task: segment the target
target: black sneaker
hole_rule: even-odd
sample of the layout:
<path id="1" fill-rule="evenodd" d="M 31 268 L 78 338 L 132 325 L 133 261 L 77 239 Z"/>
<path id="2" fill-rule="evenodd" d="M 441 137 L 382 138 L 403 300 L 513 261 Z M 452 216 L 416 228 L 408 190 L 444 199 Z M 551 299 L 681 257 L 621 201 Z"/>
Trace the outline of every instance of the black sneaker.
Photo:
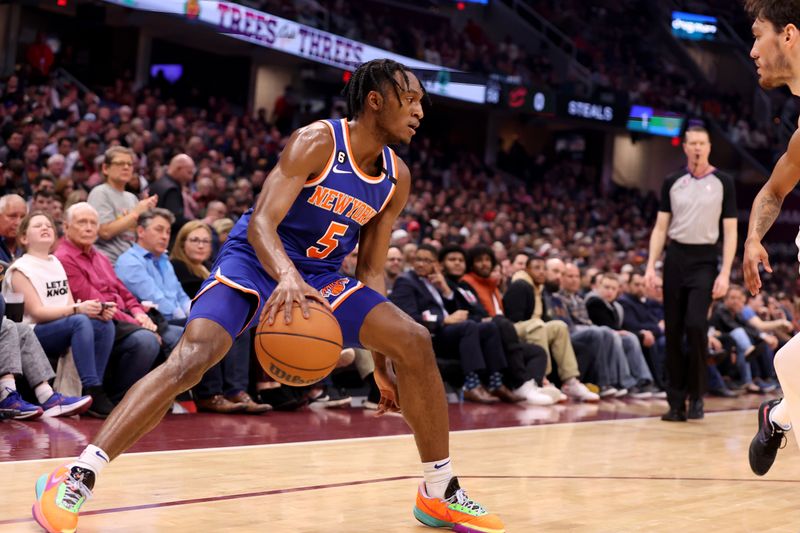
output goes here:
<path id="1" fill-rule="evenodd" d="M 749 461 L 752 472 L 759 476 L 763 476 L 768 472 L 775 460 L 778 450 L 785 446 L 786 438 L 784 430 L 769 420 L 769 415 L 772 409 L 780 403 L 782 399 L 776 399 L 763 402 L 760 406 L 758 412 L 758 430 L 751 442 L 749 450 Z"/>
<path id="2" fill-rule="evenodd" d="M 674 408 L 670 408 L 668 412 L 661 416 L 661 421 L 680 422 L 686 422 L 687 418 L 686 411 Z"/>
<path id="3" fill-rule="evenodd" d="M 695 420 L 704 419 L 704 402 L 702 398 L 696 399 L 690 399 L 687 418 L 690 419 Z"/>
<path id="4" fill-rule="evenodd" d="M 327 387 L 323 393 L 312 401 L 311 407 L 324 408 L 346 407 L 351 406 L 352 397 L 344 391 L 333 387 Z"/>
<path id="5" fill-rule="evenodd" d="M 303 407 L 308 403 L 306 388 L 297 388 L 283 385 L 275 388 L 265 389 L 258 392 L 258 398 L 261 403 L 272 405 L 275 410 L 280 411 L 294 411 Z"/>
<path id="6" fill-rule="evenodd" d="M 111 401 L 101 386 L 85 387 L 82 394 L 91 396 L 93 400 L 91 405 L 86 412 L 86 414 L 95 418 L 104 419 L 108 417 L 116 405 Z"/>

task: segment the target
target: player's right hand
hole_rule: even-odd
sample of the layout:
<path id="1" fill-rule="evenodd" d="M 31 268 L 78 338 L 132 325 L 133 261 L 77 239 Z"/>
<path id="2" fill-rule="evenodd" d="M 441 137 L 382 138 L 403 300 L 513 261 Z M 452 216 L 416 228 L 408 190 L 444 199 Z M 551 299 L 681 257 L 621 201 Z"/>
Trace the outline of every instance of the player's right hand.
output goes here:
<path id="1" fill-rule="evenodd" d="M 772 273 L 772 268 L 769 262 L 768 254 L 761 242 L 748 239 L 745 243 L 744 249 L 743 266 L 743 270 L 745 285 L 752 295 L 758 294 L 762 285 L 759 272 L 759 264 L 763 263 L 765 271 Z"/>
<path id="2" fill-rule="evenodd" d="M 317 301 L 330 309 L 330 305 L 320 292 L 307 284 L 296 270 L 292 270 L 281 276 L 278 284 L 265 305 L 261 315 L 260 320 L 266 319 L 269 325 L 273 324 L 278 312 L 283 308 L 285 324 L 291 324 L 293 303 L 297 302 L 300 306 L 304 318 L 309 319 L 308 298 Z"/>

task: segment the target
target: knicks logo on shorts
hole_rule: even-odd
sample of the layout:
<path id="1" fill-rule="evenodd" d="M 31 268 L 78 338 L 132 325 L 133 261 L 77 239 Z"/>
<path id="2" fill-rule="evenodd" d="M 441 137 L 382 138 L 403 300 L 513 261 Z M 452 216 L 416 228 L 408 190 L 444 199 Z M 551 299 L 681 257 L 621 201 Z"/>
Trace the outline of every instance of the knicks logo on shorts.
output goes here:
<path id="1" fill-rule="evenodd" d="M 347 285 L 351 280 L 348 278 L 341 278 L 329 284 L 321 289 L 321 294 L 324 298 L 335 297 L 341 295 L 345 290 Z"/>

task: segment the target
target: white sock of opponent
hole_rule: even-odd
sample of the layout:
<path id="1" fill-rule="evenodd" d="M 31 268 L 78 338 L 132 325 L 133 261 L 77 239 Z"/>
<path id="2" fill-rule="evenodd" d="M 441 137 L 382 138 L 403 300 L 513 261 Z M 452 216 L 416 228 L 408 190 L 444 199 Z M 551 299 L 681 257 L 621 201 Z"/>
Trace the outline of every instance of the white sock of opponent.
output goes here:
<path id="1" fill-rule="evenodd" d="M 783 400 L 771 409 L 769 416 L 770 421 L 785 431 L 791 430 L 792 426 L 786 402 Z"/>
<path id="2" fill-rule="evenodd" d="M 447 457 L 438 461 L 423 463 L 424 475 L 426 490 L 429 496 L 442 499 L 449 483 L 453 475 L 451 460 Z"/>

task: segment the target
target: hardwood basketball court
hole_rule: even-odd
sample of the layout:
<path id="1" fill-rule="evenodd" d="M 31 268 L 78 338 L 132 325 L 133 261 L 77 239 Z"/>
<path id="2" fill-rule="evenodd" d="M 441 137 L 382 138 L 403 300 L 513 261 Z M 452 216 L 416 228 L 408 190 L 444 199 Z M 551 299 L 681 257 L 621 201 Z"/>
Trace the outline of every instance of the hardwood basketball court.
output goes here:
<path id="1" fill-rule="evenodd" d="M 771 473 L 759 479 L 748 470 L 747 449 L 755 427 L 754 407 L 762 397 L 733 400 L 708 400 L 708 409 L 741 409 L 707 413 L 705 421 L 676 424 L 663 423 L 654 416 L 665 408 L 662 402 L 609 402 L 594 406 L 563 406 L 554 418 L 547 408 L 451 406 L 451 418 L 498 418 L 497 413 L 514 414 L 521 426 L 464 430 L 452 433 L 454 466 L 464 485 L 488 508 L 503 515 L 509 532 L 626 532 L 797 531 L 800 520 L 800 456 L 793 436 Z M 194 422 L 200 432 L 227 431 L 235 443 L 235 434 L 211 422 L 222 420 L 244 424 L 304 423 L 324 439 L 334 425 L 347 423 L 357 433 L 362 423 L 382 426 L 387 433 L 408 431 L 398 417 L 375 420 L 357 408 L 337 412 L 278 413 L 257 418 L 174 415 L 147 437 L 159 451 L 128 453 L 117 460 L 103 474 L 81 520 L 80 532 L 347 532 L 422 532 L 430 529 L 418 525 L 411 514 L 420 466 L 410 434 L 326 440 L 293 439 L 300 442 L 172 450 L 170 425 Z M 17 459 L 27 455 L 72 457 L 97 427 L 82 421 L 58 421 L 48 429 L 48 445 L 32 445 L 19 434 L 37 423 L 0 423 L 0 475 L 6 490 L 0 505 L 0 532 L 40 532 L 30 516 L 34 479 L 60 461 L 53 459 Z M 260 442 L 280 440 L 268 431 L 259 434 Z M 562 422 L 571 416 L 583 422 Z"/>

